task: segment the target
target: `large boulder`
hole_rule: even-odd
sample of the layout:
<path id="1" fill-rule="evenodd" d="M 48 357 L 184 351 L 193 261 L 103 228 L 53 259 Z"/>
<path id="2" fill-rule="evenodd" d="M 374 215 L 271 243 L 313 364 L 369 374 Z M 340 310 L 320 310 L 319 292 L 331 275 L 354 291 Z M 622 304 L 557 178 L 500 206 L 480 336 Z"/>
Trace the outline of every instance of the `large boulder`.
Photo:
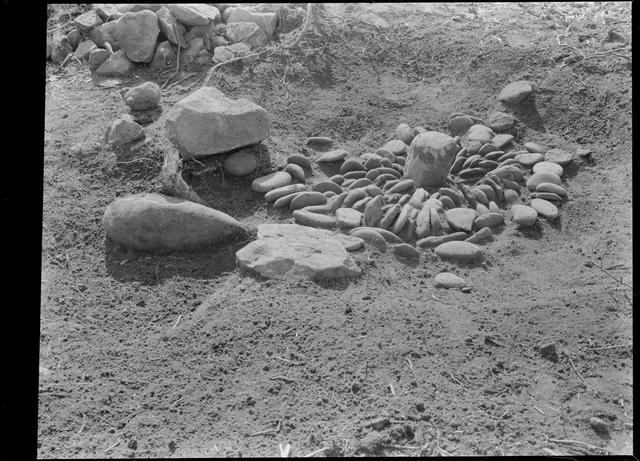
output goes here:
<path id="1" fill-rule="evenodd" d="M 241 224 L 229 215 L 200 204 L 164 195 L 152 193 L 143 193 L 115 199 L 107 208 L 102 221 L 108 237 L 126 246 L 145 251 L 181 250 L 180 251 L 196 249 L 245 235 L 245 230 Z"/>
<path id="2" fill-rule="evenodd" d="M 226 9 L 224 14 L 227 23 L 248 22 L 254 23 L 260 27 L 267 37 L 272 38 L 278 23 L 278 16 L 276 12 L 258 13 L 242 7 L 231 7 Z"/>
<path id="3" fill-rule="evenodd" d="M 258 227 L 258 239 L 236 252 L 236 256 L 239 267 L 258 272 L 262 276 L 272 278 L 287 276 L 307 277 L 313 279 L 351 277 L 360 275 L 361 271 L 344 247 L 329 231 L 293 224 L 263 224 Z"/>
<path id="4" fill-rule="evenodd" d="M 206 25 L 216 20 L 220 14 L 219 10 L 213 6 L 205 4 L 166 4 L 167 7 L 171 13 L 178 21 L 187 26 L 197 26 Z"/>
<path id="5" fill-rule="evenodd" d="M 125 53 L 128 59 L 134 62 L 150 62 L 153 57 L 157 39 L 160 30 L 156 13 L 149 10 L 143 10 L 136 13 L 130 12 L 125 14 L 117 21 L 116 26 L 115 35 L 119 46 Z"/>
<path id="6" fill-rule="evenodd" d="M 220 91 L 211 87 L 203 87 L 180 101 L 170 110 L 165 125 L 166 135 L 179 150 L 185 159 L 202 157 L 215 154 L 227 152 L 237 148 L 261 142 L 269 136 L 269 124 L 266 111 L 261 107 L 247 99 L 241 98 L 236 100 L 228 98 Z"/>
<path id="7" fill-rule="evenodd" d="M 264 45 L 269 41 L 268 37 L 259 26 L 254 23 L 248 22 L 238 22 L 227 24 L 226 29 L 226 38 L 232 43 L 240 43 L 240 42 L 248 44 L 252 48 L 258 48 Z"/>
<path id="8" fill-rule="evenodd" d="M 432 187 L 444 185 L 448 173 L 458 151 L 459 147 L 455 139 L 443 133 L 432 131 L 427 131 L 416 136 L 411 143 L 404 170 L 404 176 L 414 180 L 416 187 Z"/>

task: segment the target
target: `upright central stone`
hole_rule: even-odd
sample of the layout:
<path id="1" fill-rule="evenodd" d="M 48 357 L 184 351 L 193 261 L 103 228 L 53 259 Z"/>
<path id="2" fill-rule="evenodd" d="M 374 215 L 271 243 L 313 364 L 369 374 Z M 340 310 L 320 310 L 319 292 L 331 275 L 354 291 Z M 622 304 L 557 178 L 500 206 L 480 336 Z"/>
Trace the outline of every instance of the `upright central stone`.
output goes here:
<path id="1" fill-rule="evenodd" d="M 196 158 L 227 152 L 231 150 L 261 142 L 269 136 L 269 124 L 266 111 L 258 105 L 247 99 L 241 98 L 235 100 L 227 97 L 217 89 L 210 87 L 203 87 L 176 103 L 168 115 L 165 125 L 166 135 L 177 148 L 185 159 Z"/>
<path id="2" fill-rule="evenodd" d="M 411 143 L 404 170 L 404 176 L 414 180 L 417 187 L 437 187 L 445 184 L 445 180 L 452 164 L 459 149 L 459 147 L 455 139 L 443 133 L 432 131 L 427 131 L 416 136 Z"/>

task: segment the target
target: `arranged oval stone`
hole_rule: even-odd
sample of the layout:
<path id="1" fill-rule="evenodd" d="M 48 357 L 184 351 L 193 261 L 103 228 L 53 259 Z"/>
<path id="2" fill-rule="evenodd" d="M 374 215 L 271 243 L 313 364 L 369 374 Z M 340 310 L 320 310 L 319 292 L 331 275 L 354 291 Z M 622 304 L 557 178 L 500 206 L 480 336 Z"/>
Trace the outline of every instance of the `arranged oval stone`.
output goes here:
<path id="1" fill-rule="evenodd" d="M 108 237 L 126 246 L 144 251 L 191 250 L 231 239 L 244 234 L 245 230 L 241 224 L 229 215 L 200 204 L 164 195 L 151 193 L 144 193 L 115 199 L 107 208 L 102 221 Z"/>
<path id="2" fill-rule="evenodd" d="M 491 229 L 488 227 L 483 227 L 471 236 L 464 240 L 467 242 L 476 244 L 481 242 L 491 237 L 492 233 Z"/>
<path id="3" fill-rule="evenodd" d="M 512 165 L 505 165 L 507 166 L 502 166 L 494 170 L 493 174 L 501 179 L 508 179 L 514 181 L 522 181 L 524 178 L 523 171 L 519 168 Z"/>
<path id="4" fill-rule="evenodd" d="M 401 173 L 400 173 L 396 170 L 392 168 L 385 167 L 381 167 L 377 169 L 381 174 L 381 176 L 384 175 L 388 174 L 393 176 L 398 179 L 402 178 L 401 177 Z"/>
<path id="5" fill-rule="evenodd" d="M 504 148 L 502 147 L 506 146 L 511 143 L 515 140 L 514 136 L 510 134 L 498 134 L 492 139 L 491 143 L 499 149 Z"/>
<path id="6" fill-rule="evenodd" d="M 520 197 L 517 191 L 516 191 L 512 189 L 505 189 L 504 192 L 504 198 L 507 205 L 509 205 L 516 204 L 520 202 Z"/>
<path id="7" fill-rule="evenodd" d="M 405 179 L 397 183 L 388 190 L 387 193 L 391 194 L 396 193 L 402 193 L 410 189 L 415 186 L 415 181 L 411 179 Z"/>
<path id="8" fill-rule="evenodd" d="M 447 242 L 458 241 L 462 241 L 466 239 L 468 235 L 467 233 L 460 231 L 440 236 L 432 236 L 426 237 L 416 241 L 416 246 L 424 248 L 435 247 Z"/>
<path id="9" fill-rule="evenodd" d="M 312 190 L 323 193 L 328 191 L 332 191 L 337 194 L 342 193 L 342 189 L 339 185 L 334 182 L 330 180 L 324 180 L 326 181 L 321 181 L 317 183 L 312 186 Z"/>
<path id="10" fill-rule="evenodd" d="M 373 197 L 380 196 L 384 195 L 383 191 L 378 187 L 372 184 L 371 184 L 367 186 L 366 185 L 365 190 L 369 196 Z"/>
<path id="11" fill-rule="evenodd" d="M 297 210 L 308 206 L 315 205 L 323 205 L 327 203 L 327 197 L 322 194 L 323 193 L 312 191 L 303 192 L 294 198 L 291 202 L 289 206 L 291 210 Z"/>
<path id="12" fill-rule="evenodd" d="M 419 253 L 416 248 L 409 244 L 405 243 L 399 243 L 401 244 L 396 244 L 392 246 L 392 250 L 395 256 L 403 258 L 412 259 L 419 259 Z"/>
<path id="13" fill-rule="evenodd" d="M 312 165 L 310 160 L 306 157 L 300 154 L 291 154 L 287 159 L 287 163 L 290 164 L 295 164 L 305 169 L 311 170 L 312 169 Z"/>
<path id="14" fill-rule="evenodd" d="M 342 161 L 346 158 L 348 154 L 346 150 L 338 149 L 327 152 L 315 160 L 317 164 L 318 163 L 326 163 Z"/>
<path id="15" fill-rule="evenodd" d="M 270 191 L 266 193 L 264 197 L 267 202 L 272 202 L 277 200 L 285 196 L 299 192 L 303 192 L 308 190 L 307 186 L 300 184 L 293 184 L 284 186 Z"/>
<path id="16" fill-rule="evenodd" d="M 494 112 L 486 119 L 486 123 L 490 128 L 496 132 L 506 132 L 511 130 L 515 126 L 516 120 L 513 116 L 507 113 L 501 112 Z"/>
<path id="17" fill-rule="evenodd" d="M 377 149 L 375 153 L 380 156 L 384 158 L 386 158 L 393 162 L 396 158 L 396 155 L 392 153 L 389 149 L 382 147 L 378 149 Z"/>
<path id="18" fill-rule="evenodd" d="M 567 197 L 567 191 L 562 187 L 552 183 L 544 182 L 536 185 L 536 192 L 546 192 L 553 193 L 562 197 Z"/>
<path id="19" fill-rule="evenodd" d="M 539 215 L 544 217 L 548 219 L 553 219 L 557 218 L 559 213 L 557 207 L 549 201 L 540 198 L 536 198 L 531 201 L 531 206 Z"/>
<path id="20" fill-rule="evenodd" d="M 528 151 L 534 153 L 540 153 L 544 154 L 548 149 L 548 148 L 537 143 L 533 142 L 528 142 L 524 144 L 524 148 Z"/>
<path id="21" fill-rule="evenodd" d="M 537 173 L 541 171 L 545 171 L 550 172 L 555 174 L 559 177 L 562 177 L 564 171 L 562 166 L 554 162 L 542 161 L 542 162 L 535 164 L 533 168 L 533 173 Z"/>
<path id="22" fill-rule="evenodd" d="M 455 208 L 456 206 L 452 199 L 448 196 L 444 195 L 446 196 L 441 196 L 440 199 L 442 203 L 444 208 L 448 210 L 449 209 Z"/>
<path id="23" fill-rule="evenodd" d="M 257 192 L 262 193 L 266 193 L 270 191 L 291 184 L 292 178 L 290 174 L 282 171 L 278 171 L 256 179 L 252 183 L 252 189 Z"/>
<path id="24" fill-rule="evenodd" d="M 338 194 L 330 199 L 329 202 L 333 211 L 334 212 L 342 206 L 345 199 L 348 194 L 348 192 L 343 192 L 339 194 Z"/>
<path id="25" fill-rule="evenodd" d="M 515 156 L 515 160 L 522 165 L 526 167 L 531 167 L 540 162 L 544 160 L 544 155 L 537 153 L 524 153 Z"/>
<path id="26" fill-rule="evenodd" d="M 288 207 L 291 201 L 296 197 L 302 193 L 304 191 L 300 191 L 298 192 L 290 193 L 279 198 L 275 200 L 275 201 L 273 205 L 274 208 L 279 208 L 287 206 Z M 295 184 L 295 186 L 300 186 L 300 184 Z"/>
<path id="27" fill-rule="evenodd" d="M 351 158 L 344 161 L 340 168 L 340 173 L 344 175 L 346 173 L 353 171 L 361 171 L 366 173 L 366 168 L 361 162 L 354 158 Z"/>
<path id="28" fill-rule="evenodd" d="M 485 193 L 480 189 L 476 187 L 474 187 L 470 189 L 469 193 L 473 195 L 477 202 L 479 202 L 484 205 L 487 206 L 489 205 L 489 200 Z"/>
<path id="29" fill-rule="evenodd" d="M 482 168 L 477 167 L 475 168 L 469 168 L 461 170 L 457 175 L 461 178 L 471 178 L 483 175 L 487 172 Z"/>
<path id="30" fill-rule="evenodd" d="M 365 208 L 364 213 L 364 221 L 365 225 L 371 227 L 375 227 L 383 217 L 382 206 L 382 199 L 380 196 L 376 196 L 368 202 Z"/>
<path id="31" fill-rule="evenodd" d="M 397 235 L 400 233 L 408 221 L 409 215 L 413 207 L 407 203 L 402 206 L 400 212 L 391 229 L 391 232 Z"/>
<path id="32" fill-rule="evenodd" d="M 372 229 L 357 229 L 359 230 L 351 231 L 350 235 L 363 239 L 367 243 L 383 253 L 386 252 L 387 246 L 386 240 L 382 237 L 379 233 Z"/>
<path id="33" fill-rule="evenodd" d="M 353 209 L 361 212 L 364 213 L 365 208 L 368 203 L 372 200 L 372 197 L 366 196 L 364 198 L 360 200 L 353 204 Z"/>
<path id="34" fill-rule="evenodd" d="M 340 175 L 335 175 L 328 179 L 332 182 L 333 182 L 338 185 L 342 185 L 345 181 L 345 180 L 344 176 Z"/>
<path id="35" fill-rule="evenodd" d="M 343 203 L 343 206 L 349 208 L 353 206 L 356 202 L 368 196 L 367 195 L 365 188 L 360 189 L 356 189 L 351 191 L 346 197 Z"/>
<path id="36" fill-rule="evenodd" d="M 366 173 L 365 177 L 373 181 L 382 174 L 380 172 L 378 168 L 370 170 Z"/>
<path id="37" fill-rule="evenodd" d="M 357 230 L 366 229 L 372 230 L 380 234 L 384 238 L 387 243 L 402 243 L 402 240 L 397 236 L 391 232 L 385 229 L 382 229 L 378 227 L 371 227 L 361 226 L 363 227 L 358 227 L 351 230 L 350 233 L 356 232 Z"/>
<path id="38" fill-rule="evenodd" d="M 400 212 L 402 207 L 398 204 L 393 204 L 386 212 L 380 222 L 380 227 L 387 229 L 393 224 Z"/>
<path id="39" fill-rule="evenodd" d="M 318 214 L 300 210 L 294 210 L 293 215 L 294 219 L 297 224 L 306 226 L 322 228 L 334 228 L 336 225 L 336 221 L 334 217 L 321 214 Z"/>
<path id="40" fill-rule="evenodd" d="M 516 224 L 521 227 L 530 227 L 534 225 L 538 217 L 538 213 L 535 209 L 525 205 L 518 204 L 514 204 L 511 208 L 511 212 L 513 213 L 513 219 Z"/>
<path id="41" fill-rule="evenodd" d="M 405 154 L 408 150 L 409 146 L 401 140 L 391 140 L 384 145 L 383 148 L 386 149 L 396 156 Z M 378 155 L 382 155 L 380 153 L 376 152 Z"/>
<path id="42" fill-rule="evenodd" d="M 311 148 L 315 150 L 324 149 L 330 149 L 333 145 L 333 140 L 328 137 L 322 137 L 319 136 L 315 137 L 310 137 L 306 139 L 305 144 Z"/>
<path id="43" fill-rule="evenodd" d="M 496 197 L 494 189 L 489 185 L 487 184 L 481 184 L 475 187 L 475 188 L 483 192 L 489 201 L 493 201 L 496 200 Z"/>
<path id="44" fill-rule="evenodd" d="M 516 156 L 519 155 L 517 152 L 507 152 L 509 153 L 505 153 L 498 158 L 497 161 L 501 163 L 507 160 L 511 159 L 515 159 Z"/>
<path id="45" fill-rule="evenodd" d="M 472 163 L 482 160 L 482 155 L 478 154 L 474 154 L 476 155 L 472 155 L 468 156 L 462 166 L 464 168 L 462 169 L 470 168 Z"/>
<path id="46" fill-rule="evenodd" d="M 483 157 L 487 154 L 493 152 L 498 151 L 499 147 L 492 142 L 488 143 L 484 143 L 478 151 L 478 155 L 479 155 Z"/>
<path id="47" fill-rule="evenodd" d="M 495 161 L 485 159 L 478 162 L 477 166 L 486 170 L 492 170 L 498 167 L 499 163 Z"/>
<path id="48" fill-rule="evenodd" d="M 506 178 L 502 179 L 505 189 L 515 190 L 513 191 L 519 192 L 521 188 L 519 184 L 516 182 Z"/>
<path id="49" fill-rule="evenodd" d="M 301 208 L 302 212 L 303 211 L 320 214 L 329 215 L 333 213 L 331 206 L 327 203 L 328 204 L 320 205 L 312 205 Z"/>
<path id="50" fill-rule="evenodd" d="M 482 144 L 489 143 L 493 138 L 496 134 L 490 128 L 484 125 L 477 124 L 474 125 L 468 130 L 467 137 L 469 141 L 477 141 Z"/>
<path id="51" fill-rule="evenodd" d="M 574 159 L 571 153 L 561 149 L 554 148 L 547 151 L 544 156 L 545 161 L 554 162 L 561 166 L 565 166 L 570 163 Z"/>
<path id="52" fill-rule="evenodd" d="M 362 188 L 372 184 L 371 180 L 370 180 L 366 178 L 361 178 L 356 180 L 347 187 L 350 189 Z"/>
<path id="53" fill-rule="evenodd" d="M 454 208 L 445 211 L 446 220 L 453 229 L 461 231 L 470 232 L 472 231 L 474 221 L 477 216 L 477 211 L 467 208 Z"/>
<path id="54" fill-rule="evenodd" d="M 447 289 L 456 288 L 461 288 L 467 285 L 463 279 L 452 273 L 447 272 L 443 272 L 436 275 L 434 279 L 434 286 L 437 288 L 443 288 Z"/>
<path id="55" fill-rule="evenodd" d="M 534 192 L 533 194 L 532 192 L 530 198 L 538 198 L 546 200 L 555 201 L 561 201 L 564 199 L 558 195 L 554 193 L 548 192 Z"/>
<path id="56" fill-rule="evenodd" d="M 293 163 L 291 163 L 286 165 L 284 171 L 288 173 L 292 176 L 292 178 L 296 180 L 304 183 L 305 181 L 305 175 L 304 171 L 301 166 L 298 165 Z"/>
<path id="57" fill-rule="evenodd" d="M 458 173 L 462 168 L 462 167 L 466 160 L 466 157 L 457 157 L 454 161 L 450 169 L 450 174 L 454 175 Z"/>
<path id="58" fill-rule="evenodd" d="M 484 205 L 481 203 L 477 203 L 475 209 L 479 216 L 487 213 L 489 213 L 489 209 Z"/>
<path id="59" fill-rule="evenodd" d="M 258 159 L 254 152 L 248 149 L 243 149 L 232 154 L 225 159 L 223 166 L 224 172 L 229 175 L 239 177 L 248 175 L 254 171 L 258 166 Z"/>
<path id="60" fill-rule="evenodd" d="M 364 246 L 364 240 L 358 237 L 339 233 L 334 236 L 344 246 L 345 250 L 349 252 L 357 250 Z"/>
<path id="61" fill-rule="evenodd" d="M 356 181 L 354 180 L 356 179 L 345 179 L 344 183 L 342 185 L 343 188 L 347 188 Z"/>
<path id="62" fill-rule="evenodd" d="M 561 186 L 561 180 L 559 176 L 554 173 L 547 171 L 542 171 L 535 173 L 527 180 L 526 184 L 527 188 L 531 191 L 535 191 L 537 186 L 542 183 L 551 183 L 556 185 Z"/>
<path id="63" fill-rule="evenodd" d="M 337 223 L 340 227 L 351 228 L 357 227 L 361 225 L 363 214 L 356 210 L 349 208 L 340 208 L 335 211 Z"/>
<path id="64" fill-rule="evenodd" d="M 474 120 L 470 117 L 466 115 L 459 115 L 451 118 L 448 123 L 448 128 L 452 136 L 459 136 L 463 135 L 475 124 Z"/>
<path id="65" fill-rule="evenodd" d="M 377 168 L 382 166 L 381 160 L 382 160 L 378 155 L 378 158 L 374 158 L 372 157 L 365 160 L 364 165 L 365 169 L 369 171 Z M 371 154 L 374 155 L 376 154 Z"/>
<path id="66" fill-rule="evenodd" d="M 495 161 L 499 163 L 499 159 L 506 153 L 502 152 L 504 151 L 498 150 L 497 151 L 491 152 L 485 155 L 483 159 L 488 160 Z"/>
<path id="67" fill-rule="evenodd" d="M 443 259 L 459 262 L 468 262 L 480 260 L 483 256 L 481 248 L 472 243 L 461 241 L 450 241 L 440 245 L 435 248 L 435 253 Z"/>
<path id="68" fill-rule="evenodd" d="M 474 222 L 474 229 L 478 230 L 485 227 L 492 228 L 500 225 L 504 223 L 504 217 L 501 213 L 495 212 L 488 212 L 477 217 Z"/>
<path id="69" fill-rule="evenodd" d="M 527 81 L 522 80 L 516 81 L 509 84 L 502 90 L 498 97 L 498 100 L 506 104 L 516 104 L 522 101 L 526 97 L 531 94 L 533 90 L 530 84 Z"/>

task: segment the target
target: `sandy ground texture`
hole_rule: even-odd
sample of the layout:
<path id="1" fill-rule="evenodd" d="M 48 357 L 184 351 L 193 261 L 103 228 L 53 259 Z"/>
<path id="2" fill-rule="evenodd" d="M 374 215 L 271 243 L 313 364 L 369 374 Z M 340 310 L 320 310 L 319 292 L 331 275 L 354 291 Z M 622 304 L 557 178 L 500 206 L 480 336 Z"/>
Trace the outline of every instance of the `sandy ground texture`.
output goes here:
<path id="1" fill-rule="evenodd" d="M 448 113 L 464 110 L 483 118 L 502 107 L 496 96 L 507 83 L 524 78 L 534 84 L 537 115 L 518 122 L 518 143 L 533 141 L 574 151 L 579 147 L 593 150 L 591 159 L 576 158 L 564 175 L 571 199 L 561 206 L 559 220 L 522 233 L 510 226 L 483 247 L 487 261 L 479 267 L 459 267 L 441 261 L 431 250 L 422 250 L 420 264 L 408 265 L 370 248 L 352 254 L 364 273 L 359 279 L 328 282 L 266 280 L 237 271 L 234 254 L 245 242 L 193 254 L 156 255 L 129 251 L 106 239 L 101 221 L 105 208 L 117 195 L 159 190 L 158 176 L 168 144 L 163 132 L 167 109 L 200 85 L 194 76 L 163 90 L 162 115 L 147 127 L 147 140 L 116 152 L 102 143 L 106 127 L 127 109 L 117 90 L 148 80 L 164 84 L 171 71 L 160 76 L 140 68 L 118 88 L 102 88 L 86 68 L 72 62 L 60 71 L 48 62 L 46 83 L 38 448 L 39 458 L 233 456 L 280 456 L 279 446 L 290 444 L 290 455 L 526 455 L 632 453 L 632 392 L 631 63 L 628 43 L 631 26 L 630 3 L 333 5 L 321 24 L 322 35 L 310 35 L 297 50 L 277 43 L 265 55 L 219 69 L 210 82 L 230 97 L 249 97 L 269 112 L 273 135 L 265 142 L 275 163 L 302 150 L 306 136 L 328 136 L 353 153 L 373 151 L 390 139 L 399 122 L 445 131 Z M 208 204 L 252 226 L 264 222 L 292 222 L 292 217 L 267 210 L 263 196 L 250 190 L 252 178 L 223 177 L 216 159 L 187 165 L 184 177 Z M 466 279 L 471 291 L 434 289 L 434 276 L 447 269 Z M 559 360 L 542 357 L 539 347 L 554 342 Z M 606 422 L 608 435 L 591 428 L 593 416 Z M 95 150 L 70 151 L 78 142 L 97 142 Z"/>

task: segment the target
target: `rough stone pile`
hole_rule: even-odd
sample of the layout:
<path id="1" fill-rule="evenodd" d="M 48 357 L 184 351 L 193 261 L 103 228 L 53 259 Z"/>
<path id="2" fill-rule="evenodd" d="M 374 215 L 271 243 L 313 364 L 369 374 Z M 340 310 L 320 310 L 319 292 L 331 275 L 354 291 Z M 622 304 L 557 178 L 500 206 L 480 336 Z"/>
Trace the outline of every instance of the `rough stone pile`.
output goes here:
<path id="1" fill-rule="evenodd" d="M 180 49 L 180 62 L 185 64 L 210 65 L 246 55 L 268 43 L 275 35 L 279 17 L 287 17 L 287 14 L 278 14 L 277 6 L 266 4 L 249 7 L 231 6 L 227 4 L 93 4 L 91 10 L 75 18 L 73 22 L 74 29 L 65 35 L 60 34 L 47 40 L 47 56 L 56 64 L 61 64 L 72 52 L 74 58 L 87 63 L 98 76 L 123 76 L 129 74 L 135 64 L 148 64 L 152 70 L 159 70 L 174 64 Z M 299 24 L 283 24 L 287 29 Z"/>

